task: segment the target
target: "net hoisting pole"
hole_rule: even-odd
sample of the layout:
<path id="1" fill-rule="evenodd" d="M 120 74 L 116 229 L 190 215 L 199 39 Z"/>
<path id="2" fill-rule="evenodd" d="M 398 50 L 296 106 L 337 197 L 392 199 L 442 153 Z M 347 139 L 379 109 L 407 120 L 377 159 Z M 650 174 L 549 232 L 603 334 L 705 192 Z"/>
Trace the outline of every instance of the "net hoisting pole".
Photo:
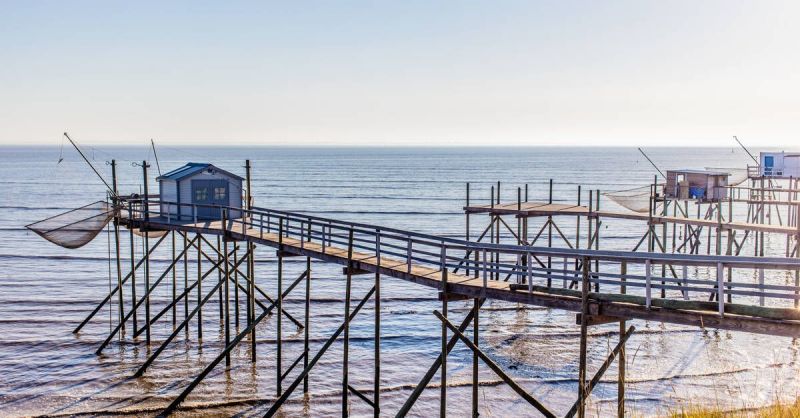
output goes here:
<path id="1" fill-rule="evenodd" d="M 88 159 L 82 151 L 77 145 L 69 136 L 67 132 L 62 133 L 69 141 L 80 155 L 86 163 L 87 163 L 97 176 L 105 185 L 109 191 L 111 191 L 114 196 L 117 197 L 117 195 L 114 188 L 111 187 L 94 166 Z"/>
<path id="2" fill-rule="evenodd" d="M 652 166 L 666 179 L 666 176 L 660 169 L 649 157 L 641 148 L 637 148 L 639 152 L 643 155 Z"/>

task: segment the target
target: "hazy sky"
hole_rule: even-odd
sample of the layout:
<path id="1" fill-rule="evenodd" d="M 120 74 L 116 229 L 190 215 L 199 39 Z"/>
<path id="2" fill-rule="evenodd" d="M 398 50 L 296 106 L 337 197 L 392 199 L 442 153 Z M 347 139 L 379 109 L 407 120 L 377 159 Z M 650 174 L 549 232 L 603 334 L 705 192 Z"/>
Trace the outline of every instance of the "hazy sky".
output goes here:
<path id="1" fill-rule="evenodd" d="M 219 143 L 323 145 L 336 144 L 381 145 L 733 145 L 731 135 L 737 135 L 753 146 L 776 145 L 800 148 L 800 2 L 750 1 L 529 1 L 235 2 L 8 1 L 0 0 L 0 143 L 58 143 L 64 130 L 83 143 L 143 143 L 150 137 L 163 144 Z"/>

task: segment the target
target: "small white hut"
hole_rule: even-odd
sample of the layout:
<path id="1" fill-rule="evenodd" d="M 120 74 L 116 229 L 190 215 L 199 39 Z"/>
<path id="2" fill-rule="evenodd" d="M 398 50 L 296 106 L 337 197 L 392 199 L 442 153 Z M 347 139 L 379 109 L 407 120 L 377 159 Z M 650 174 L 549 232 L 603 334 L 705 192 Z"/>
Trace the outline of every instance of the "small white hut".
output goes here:
<path id="1" fill-rule="evenodd" d="M 793 178 L 800 178 L 800 153 L 796 152 L 789 152 L 782 151 L 778 152 L 761 152 L 759 158 L 758 172 L 756 177 Z"/>
<path id="2" fill-rule="evenodd" d="M 221 207 L 242 209 L 242 186 L 243 178 L 213 165 L 209 163 L 190 163 L 162 175 L 157 178 L 160 188 L 161 212 L 162 216 L 168 216 L 174 219 L 187 221 L 196 219 L 201 220 L 221 219 L 222 214 Z M 241 217 L 241 211 L 229 211 L 228 218 L 236 218 Z"/>

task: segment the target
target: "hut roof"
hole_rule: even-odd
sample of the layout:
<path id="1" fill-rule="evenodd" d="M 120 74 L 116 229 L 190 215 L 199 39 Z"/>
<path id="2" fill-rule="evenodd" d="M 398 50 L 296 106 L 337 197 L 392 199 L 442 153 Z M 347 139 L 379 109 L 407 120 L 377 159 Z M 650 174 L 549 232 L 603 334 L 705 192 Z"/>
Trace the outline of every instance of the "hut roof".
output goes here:
<path id="1" fill-rule="evenodd" d="M 668 170 L 668 171 L 680 173 L 693 174 L 702 174 L 716 176 L 729 176 L 731 173 L 720 171 L 707 170 L 691 169 L 680 169 L 676 170 Z"/>
<path id="2" fill-rule="evenodd" d="M 239 180 L 243 180 L 243 178 L 237 175 L 217 167 L 209 163 L 198 163 L 190 162 L 185 165 L 164 174 L 158 177 L 157 180 L 172 180 L 177 181 L 205 170 L 210 167 L 214 168 L 217 171 Z"/>

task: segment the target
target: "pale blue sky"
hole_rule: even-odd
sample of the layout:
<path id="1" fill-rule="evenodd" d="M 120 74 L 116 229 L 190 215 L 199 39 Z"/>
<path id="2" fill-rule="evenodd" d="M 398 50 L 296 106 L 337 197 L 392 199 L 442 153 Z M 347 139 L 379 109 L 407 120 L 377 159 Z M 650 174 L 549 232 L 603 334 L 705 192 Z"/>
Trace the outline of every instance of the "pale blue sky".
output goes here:
<path id="1" fill-rule="evenodd" d="M 731 145 L 734 134 L 755 146 L 770 145 L 800 148 L 800 11 L 800 2 L 728 1 L 552 1 L 216 2 L 0 1 L 0 143 L 58 143 L 64 129 L 83 143 L 142 143 L 152 137 L 163 144 L 422 145 Z"/>

